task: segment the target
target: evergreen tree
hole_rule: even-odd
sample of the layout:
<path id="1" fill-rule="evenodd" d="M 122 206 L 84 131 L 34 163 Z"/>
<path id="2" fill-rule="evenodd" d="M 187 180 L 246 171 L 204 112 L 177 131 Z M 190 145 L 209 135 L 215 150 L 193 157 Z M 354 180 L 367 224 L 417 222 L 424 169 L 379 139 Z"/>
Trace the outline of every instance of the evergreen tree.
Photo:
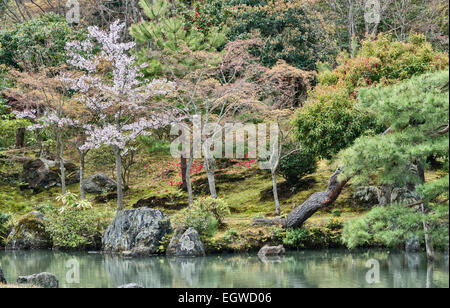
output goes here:
<path id="1" fill-rule="evenodd" d="M 212 27 L 206 34 L 186 24 L 184 18 L 178 14 L 175 8 L 166 0 L 142 0 L 139 2 L 144 14 L 149 20 L 133 25 L 130 29 L 130 33 L 137 41 L 141 45 L 147 44 L 149 48 L 144 48 L 140 51 L 139 58 L 150 64 L 146 71 L 147 75 L 151 75 L 166 74 L 170 69 L 170 73 L 179 77 L 189 72 L 191 67 L 196 65 L 195 58 L 192 53 L 198 51 L 209 51 L 213 52 L 223 47 L 226 42 L 226 37 L 225 30 L 221 30 L 217 27 Z"/>
<path id="2" fill-rule="evenodd" d="M 414 183 L 422 201 L 414 205 L 420 206 L 424 214 L 437 208 L 437 204 L 442 204 L 442 199 L 448 199 L 449 189 L 448 163 L 449 159 L 449 140 L 448 136 L 449 122 L 449 95 L 447 87 L 449 80 L 449 71 L 435 73 L 419 76 L 398 85 L 361 90 L 359 107 L 375 115 L 379 123 L 390 127 L 385 134 L 368 137 L 362 137 L 356 140 L 353 146 L 341 152 L 339 156 L 344 169 L 344 175 L 355 183 L 368 182 L 370 178 L 376 177 L 381 184 L 391 184 L 403 186 Z M 441 163 L 445 175 L 430 181 L 425 177 L 425 171 L 433 167 L 428 163 L 430 157 Z M 429 257 L 433 255 L 431 239 L 426 238 L 427 250 Z M 428 222 L 424 221 L 424 229 L 427 238 Z"/>

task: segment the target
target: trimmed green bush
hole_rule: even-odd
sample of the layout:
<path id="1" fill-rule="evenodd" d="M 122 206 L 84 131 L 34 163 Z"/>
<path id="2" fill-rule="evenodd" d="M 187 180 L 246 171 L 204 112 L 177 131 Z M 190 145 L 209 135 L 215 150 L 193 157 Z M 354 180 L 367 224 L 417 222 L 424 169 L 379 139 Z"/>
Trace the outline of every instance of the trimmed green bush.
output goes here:
<path id="1" fill-rule="evenodd" d="M 292 153 L 292 154 L 282 159 L 280 162 L 279 170 L 283 177 L 291 184 L 295 184 L 305 176 L 314 173 L 317 169 L 317 161 L 314 155 L 310 153 L 303 151 Z"/>

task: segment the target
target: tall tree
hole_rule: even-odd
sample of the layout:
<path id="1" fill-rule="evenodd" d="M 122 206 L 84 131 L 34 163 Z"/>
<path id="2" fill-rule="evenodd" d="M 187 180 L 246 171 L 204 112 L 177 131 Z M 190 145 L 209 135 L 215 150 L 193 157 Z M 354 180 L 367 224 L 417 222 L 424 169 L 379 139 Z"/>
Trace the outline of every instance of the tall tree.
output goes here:
<path id="1" fill-rule="evenodd" d="M 103 31 L 96 27 L 89 27 L 89 40 L 81 42 L 74 41 L 67 44 L 70 59 L 67 63 L 84 72 L 80 75 L 65 76 L 65 81 L 72 84 L 72 89 L 81 93 L 79 100 L 84 103 L 87 109 L 99 119 L 98 123 L 86 125 L 87 135 L 86 142 L 81 149 L 97 148 L 103 145 L 111 146 L 115 156 L 117 189 L 117 207 L 119 211 L 123 208 L 122 168 L 122 161 L 121 156 L 128 151 L 128 144 L 141 134 L 149 134 L 148 130 L 156 127 L 163 119 L 147 114 L 146 102 L 151 97 L 166 94 L 173 89 L 173 85 L 163 80 L 144 81 L 139 71 L 142 66 L 137 66 L 135 57 L 128 55 L 128 51 L 135 47 L 135 43 L 120 43 L 120 37 L 125 25 L 117 21 L 110 25 L 109 31 Z M 91 40 L 96 42 L 101 51 L 97 54 L 94 49 L 96 47 Z"/>
<path id="2" fill-rule="evenodd" d="M 375 114 L 379 122 L 387 123 L 390 127 L 389 133 L 372 137 L 362 137 L 354 142 L 355 144 L 341 153 L 340 158 L 341 163 L 346 166 L 343 173 L 348 178 L 352 178 L 353 183 L 367 182 L 371 177 L 376 176 L 381 184 L 394 184 L 402 187 L 410 183 L 415 184 L 417 190 L 422 197 L 422 201 L 410 206 L 418 206 L 424 217 L 423 225 L 425 233 L 425 239 L 428 257 L 433 260 L 434 255 L 429 223 L 426 216 L 433 207 L 433 203 L 439 202 L 441 197 L 448 198 L 449 182 L 448 174 L 449 152 L 449 140 L 448 136 L 449 124 L 449 95 L 447 87 L 449 80 L 448 70 L 413 78 L 399 85 L 361 90 L 359 106 Z M 444 164 L 443 169 L 447 171 L 447 175 L 437 179 L 429 181 L 425 176 L 425 170 L 432 168 L 427 162 L 430 157 L 436 158 Z M 411 162 L 415 167 L 411 168 Z"/>

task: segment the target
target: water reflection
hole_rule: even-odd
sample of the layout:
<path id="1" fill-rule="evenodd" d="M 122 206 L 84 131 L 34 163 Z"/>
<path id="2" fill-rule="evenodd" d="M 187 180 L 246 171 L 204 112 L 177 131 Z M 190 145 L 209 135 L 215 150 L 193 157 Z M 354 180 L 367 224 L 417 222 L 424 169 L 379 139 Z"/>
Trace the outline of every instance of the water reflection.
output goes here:
<path id="1" fill-rule="evenodd" d="M 125 284 L 134 283 L 150 288 L 171 287 L 206 287 L 210 288 L 223 287 L 293 287 L 297 288 L 310 287 L 387 287 L 404 288 L 449 287 L 449 255 L 440 255 L 434 264 L 427 264 L 426 254 L 411 254 L 372 250 L 362 251 L 330 250 L 328 251 L 310 251 L 292 252 L 280 257 L 258 257 L 254 255 L 230 255 L 210 256 L 203 258 L 172 258 L 158 257 L 139 259 L 125 259 L 112 255 L 42 251 L 22 251 L 0 252 L 0 263 L 8 281 L 13 282 L 20 275 L 26 275 L 45 271 L 54 273 L 58 278 L 62 287 L 114 287 Z M 70 283 L 66 282 L 67 262 L 72 259 L 76 259 L 80 266 L 80 283 Z M 365 279 L 369 269 L 365 266 L 368 260 L 376 260 L 380 269 L 380 282 L 371 284 Z"/>

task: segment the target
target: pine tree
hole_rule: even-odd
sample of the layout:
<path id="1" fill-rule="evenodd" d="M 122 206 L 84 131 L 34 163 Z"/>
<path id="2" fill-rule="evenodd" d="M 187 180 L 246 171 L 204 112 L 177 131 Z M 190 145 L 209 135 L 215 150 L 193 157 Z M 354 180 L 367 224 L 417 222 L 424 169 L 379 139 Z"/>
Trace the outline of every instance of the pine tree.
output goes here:
<path id="1" fill-rule="evenodd" d="M 165 74 L 169 73 L 181 77 L 191 71 L 192 67 L 197 68 L 196 65 L 203 65 L 196 62 L 193 53 L 197 51 L 205 51 L 214 52 L 226 44 L 226 29 L 220 29 L 214 26 L 205 34 L 186 24 L 184 19 L 167 0 L 142 0 L 139 2 L 144 14 L 148 20 L 134 25 L 130 28 L 130 33 L 141 46 L 148 46 L 150 47 L 141 49 L 139 56 L 150 64 L 146 74 L 155 77 L 160 74 Z"/>
<path id="2" fill-rule="evenodd" d="M 385 134 L 369 137 L 362 137 L 356 140 L 354 145 L 340 153 L 341 166 L 345 166 L 343 174 L 355 183 L 361 183 L 368 182 L 370 178 L 377 178 L 381 184 L 392 184 L 402 186 L 413 184 L 423 200 L 410 206 L 420 206 L 424 216 L 437 207 L 445 197 L 448 206 L 449 182 L 448 170 L 449 164 L 449 140 L 448 136 L 449 122 L 449 94 L 445 86 L 449 80 L 449 71 L 419 76 L 398 85 L 360 90 L 360 107 L 376 115 L 378 122 L 389 127 Z M 428 182 L 425 176 L 425 170 L 431 169 L 430 158 L 437 160 L 442 164 L 442 169 L 446 175 Z M 426 236 L 427 252 L 430 258 L 433 258 L 432 242 L 427 231 L 430 227 L 428 222 L 424 218 L 424 229 Z"/>

